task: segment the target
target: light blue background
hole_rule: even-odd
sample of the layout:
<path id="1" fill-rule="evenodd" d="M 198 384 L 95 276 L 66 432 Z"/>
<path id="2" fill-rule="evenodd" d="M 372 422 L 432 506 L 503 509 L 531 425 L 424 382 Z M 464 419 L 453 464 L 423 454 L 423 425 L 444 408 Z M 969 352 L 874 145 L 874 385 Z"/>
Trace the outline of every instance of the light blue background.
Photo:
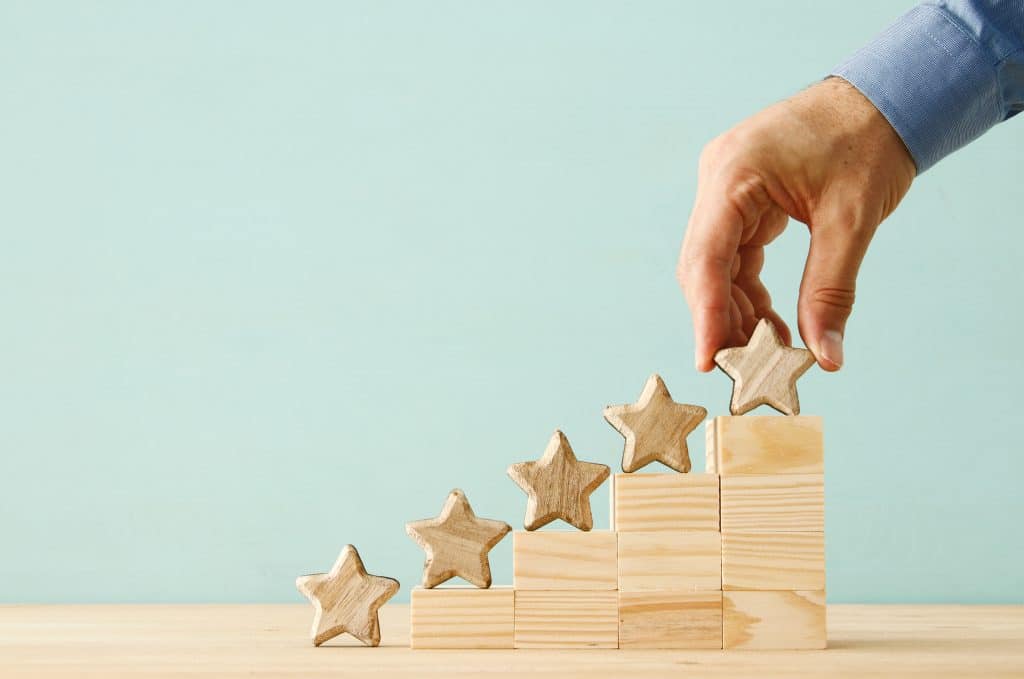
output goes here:
<path id="1" fill-rule="evenodd" d="M 622 440 L 600 417 L 604 404 L 634 400 L 650 372 L 660 371 L 676 398 L 726 412 L 731 382 L 723 375 L 694 372 L 690 321 L 674 279 L 674 260 L 694 192 L 696 159 L 703 143 L 741 118 L 814 81 L 902 10 L 891 2 L 682 3 L 678 2 L 276 2 L 4 2 L 0 6 L 0 362 L 0 602 L 297 601 L 293 577 L 330 566 L 343 543 L 357 544 L 370 570 L 400 578 L 403 598 L 419 577 L 423 553 L 404 533 L 404 522 L 435 515 L 451 487 L 463 487 L 479 514 L 521 525 L 525 497 L 504 474 L 507 464 L 539 456 L 553 429 L 562 427 L 582 458 L 618 464 Z M 864 267 L 843 374 L 812 373 L 800 382 L 804 411 L 826 419 L 828 588 L 830 601 L 1024 602 L 1024 457 L 1021 450 L 1021 198 L 1024 123 L 1011 121 L 923 176 L 879 234 Z M 808 237 L 795 224 L 768 255 L 767 279 L 789 321 Z M 509 538 L 491 554 L 496 583 L 511 582 Z M 594 495 L 597 527 L 608 526 L 606 485 Z M 703 436 L 692 436 L 692 455 L 702 469 Z"/>

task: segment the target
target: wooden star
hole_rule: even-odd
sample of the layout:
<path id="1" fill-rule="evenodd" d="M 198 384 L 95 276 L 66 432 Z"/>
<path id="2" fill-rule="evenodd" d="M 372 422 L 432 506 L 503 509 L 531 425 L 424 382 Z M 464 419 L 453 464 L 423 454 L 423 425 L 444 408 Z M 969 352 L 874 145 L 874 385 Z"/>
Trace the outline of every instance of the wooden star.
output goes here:
<path id="1" fill-rule="evenodd" d="M 605 407 L 604 418 L 626 438 L 621 467 L 625 473 L 632 473 L 655 460 L 681 473 L 690 472 L 691 465 L 686 438 L 706 417 L 707 411 L 703 407 L 678 403 L 673 400 L 662 378 L 655 373 L 648 379 L 637 403 Z"/>
<path id="2" fill-rule="evenodd" d="M 508 468 L 508 476 L 528 494 L 528 503 L 524 524 L 527 531 L 535 530 L 559 518 L 583 531 L 591 530 L 593 523 L 590 505 L 590 494 L 610 476 L 610 469 L 607 465 L 579 461 L 575 456 L 564 433 L 556 430 L 540 460 L 514 464 Z"/>
<path id="3" fill-rule="evenodd" d="M 346 545 L 329 573 L 308 575 L 297 578 L 296 583 L 297 589 L 313 603 L 315 612 L 311 635 L 315 646 L 343 633 L 347 632 L 368 646 L 379 646 L 380 638 L 378 612 L 381 606 L 399 590 L 399 582 L 395 579 L 368 574 L 356 549 L 351 545 Z"/>
<path id="4" fill-rule="evenodd" d="M 762 319 L 758 323 L 746 347 L 725 348 L 715 353 L 715 363 L 734 380 L 730 409 L 733 415 L 741 415 L 760 405 L 766 404 L 787 415 L 798 415 L 800 410 L 795 381 L 815 363 L 814 355 L 808 350 L 788 347 L 782 341 L 774 325 L 766 319 Z"/>
<path id="5" fill-rule="evenodd" d="M 406 523 L 406 531 L 426 552 L 422 585 L 426 588 L 432 588 L 458 575 L 479 588 L 489 588 L 492 582 L 488 556 L 489 551 L 511 530 L 510 525 L 502 521 L 477 518 L 464 493 L 458 489 L 453 489 L 449 495 L 440 514 L 435 518 Z"/>

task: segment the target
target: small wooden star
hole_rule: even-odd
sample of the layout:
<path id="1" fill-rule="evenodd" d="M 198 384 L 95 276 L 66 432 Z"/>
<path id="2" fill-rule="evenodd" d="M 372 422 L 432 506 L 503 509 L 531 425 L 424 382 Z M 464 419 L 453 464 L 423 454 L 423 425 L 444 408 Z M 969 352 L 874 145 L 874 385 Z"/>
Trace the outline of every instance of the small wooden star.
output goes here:
<path id="1" fill-rule="evenodd" d="M 347 632 L 368 646 L 379 646 L 380 638 L 378 612 L 381 606 L 399 590 L 399 582 L 395 579 L 368 574 L 356 549 L 351 545 L 346 545 L 329 573 L 308 575 L 297 578 L 296 583 L 297 589 L 314 604 L 315 614 L 311 634 L 315 647 L 340 634 Z"/>
<path id="2" fill-rule="evenodd" d="M 406 531 L 426 552 L 422 585 L 426 588 L 432 588 L 458 575 L 479 588 L 489 588 L 492 581 L 489 565 L 488 553 L 511 529 L 510 525 L 502 521 L 478 518 L 473 511 L 464 493 L 458 489 L 453 489 L 449 495 L 440 514 L 435 518 L 406 523 Z"/>
<path id="3" fill-rule="evenodd" d="M 678 403 L 673 400 L 662 378 L 654 373 L 648 380 L 637 402 L 633 404 L 609 406 L 604 410 L 604 418 L 626 438 L 622 461 L 623 472 L 631 473 L 654 461 L 658 461 L 681 473 L 690 472 L 691 465 L 686 438 L 706 417 L 708 410 L 699 406 Z"/>
<path id="4" fill-rule="evenodd" d="M 590 494 L 610 476 L 610 469 L 607 465 L 579 461 L 574 454 L 565 435 L 556 429 L 540 460 L 514 464 L 508 468 L 508 476 L 528 494 L 528 503 L 524 524 L 525 530 L 535 530 L 559 518 L 584 532 L 592 529 L 593 522 L 590 504 Z"/>
<path id="5" fill-rule="evenodd" d="M 798 415 L 800 410 L 795 381 L 815 363 L 814 355 L 808 350 L 788 347 L 782 341 L 774 325 L 766 319 L 762 319 L 758 323 L 746 347 L 725 348 L 715 354 L 715 363 L 734 380 L 730 409 L 733 415 L 741 415 L 760 405 L 766 404 L 787 415 Z"/>

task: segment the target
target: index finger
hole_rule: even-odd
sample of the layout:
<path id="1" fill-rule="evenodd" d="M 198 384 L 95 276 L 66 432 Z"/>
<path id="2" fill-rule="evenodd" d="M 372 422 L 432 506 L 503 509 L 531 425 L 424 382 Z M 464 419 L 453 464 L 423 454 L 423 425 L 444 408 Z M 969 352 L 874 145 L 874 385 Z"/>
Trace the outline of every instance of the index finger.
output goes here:
<path id="1" fill-rule="evenodd" d="M 681 249 L 677 269 L 677 275 L 691 312 L 694 326 L 696 368 L 704 373 L 714 369 L 714 353 L 726 344 L 731 334 L 731 268 L 738 249 L 743 229 L 744 219 L 740 211 L 718 186 L 707 186 L 703 181 L 698 187 L 698 193 Z"/>

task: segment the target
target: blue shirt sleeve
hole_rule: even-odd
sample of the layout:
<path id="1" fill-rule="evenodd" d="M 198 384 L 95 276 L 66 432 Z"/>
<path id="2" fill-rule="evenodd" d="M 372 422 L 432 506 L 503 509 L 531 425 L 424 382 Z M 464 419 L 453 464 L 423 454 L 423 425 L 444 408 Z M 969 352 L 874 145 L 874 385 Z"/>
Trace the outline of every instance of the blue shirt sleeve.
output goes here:
<path id="1" fill-rule="evenodd" d="M 903 140 L 921 174 L 945 156 L 974 140 L 994 125 L 1024 110 L 1024 0 L 948 0 L 922 3 L 909 11 L 863 48 L 832 71 L 862 92 L 883 114 Z"/>

